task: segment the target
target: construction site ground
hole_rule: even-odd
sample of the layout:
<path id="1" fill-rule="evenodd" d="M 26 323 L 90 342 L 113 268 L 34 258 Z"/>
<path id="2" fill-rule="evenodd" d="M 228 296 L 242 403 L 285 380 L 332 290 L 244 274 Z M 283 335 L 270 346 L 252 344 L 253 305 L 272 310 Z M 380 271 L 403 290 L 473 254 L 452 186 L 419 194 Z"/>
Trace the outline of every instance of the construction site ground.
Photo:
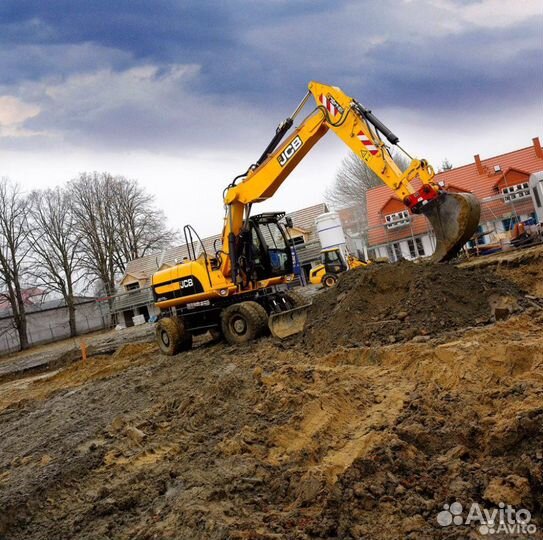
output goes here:
<path id="1" fill-rule="evenodd" d="M 51 365 L 35 372 L 23 370 L 0 380 L 0 538 L 11 539 L 301 539 L 480 538 L 487 532 L 474 525 L 440 525 L 436 516 L 455 501 L 466 509 L 474 502 L 489 510 L 502 503 L 529 510 L 538 538 L 542 527 L 543 473 L 543 247 L 466 261 L 461 266 L 402 263 L 357 270 L 344 275 L 336 288 L 315 297 L 304 334 L 280 342 L 268 337 L 245 346 L 231 346 L 202 336 L 191 351 L 171 358 L 161 355 L 148 328 L 125 333 L 124 344 L 115 342 L 115 350 L 97 348 L 85 362 L 75 355 L 73 342 L 66 350 L 45 347 L 32 354 L 51 355 Z M 3 367 L 29 357 L 16 355 L 0 363 Z M 62 353 L 63 362 L 53 362 Z"/>

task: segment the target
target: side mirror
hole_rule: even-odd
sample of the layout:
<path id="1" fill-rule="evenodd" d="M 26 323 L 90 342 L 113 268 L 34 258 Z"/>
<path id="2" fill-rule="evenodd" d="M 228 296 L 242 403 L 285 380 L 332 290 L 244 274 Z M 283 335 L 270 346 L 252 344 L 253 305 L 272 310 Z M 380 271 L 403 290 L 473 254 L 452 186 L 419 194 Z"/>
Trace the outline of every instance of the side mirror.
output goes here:
<path id="1" fill-rule="evenodd" d="M 288 216 L 286 216 L 285 219 L 286 226 L 289 228 L 293 228 L 293 222 L 292 217 Z"/>

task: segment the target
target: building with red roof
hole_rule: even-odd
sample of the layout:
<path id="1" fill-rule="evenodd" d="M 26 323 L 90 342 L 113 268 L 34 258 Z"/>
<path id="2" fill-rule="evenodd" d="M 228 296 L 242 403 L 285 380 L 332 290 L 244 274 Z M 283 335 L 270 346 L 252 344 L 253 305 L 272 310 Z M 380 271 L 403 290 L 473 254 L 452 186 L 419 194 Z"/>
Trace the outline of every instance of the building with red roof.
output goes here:
<path id="1" fill-rule="evenodd" d="M 543 150 L 537 136 L 530 146 L 485 159 L 476 154 L 472 163 L 438 173 L 435 181 L 443 182 L 447 191 L 472 192 L 481 200 L 481 213 L 479 243 L 490 243 L 507 241 L 515 222 L 543 222 Z M 432 254 L 435 246 L 434 236 L 429 223 L 424 216 L 410 214 L 403 202 L 391 194 L 390 188 L 383 185 L 367 191 L 368 244 L 369 256 L 386 257 L 392 260 L 403 258 L 411 259 Z"/>

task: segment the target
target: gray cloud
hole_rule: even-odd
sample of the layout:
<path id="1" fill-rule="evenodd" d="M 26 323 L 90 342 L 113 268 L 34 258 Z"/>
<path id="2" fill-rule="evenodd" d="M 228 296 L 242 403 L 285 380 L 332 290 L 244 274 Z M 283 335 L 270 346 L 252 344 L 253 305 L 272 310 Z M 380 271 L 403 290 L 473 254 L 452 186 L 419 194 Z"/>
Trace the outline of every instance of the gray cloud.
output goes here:
<path id="1" fill-rule="evenodd" d="M 13 148 L 71 143 L 89 148 L 124 148 L 188 152 L 201 145 L 217 144 L 226 149 L 261 140 L 264 146 L 276 123 L 293 108 L 311 78 L 338 85 L 374 109 L 400 107 L 428 115 L 500 110 L 520 100 L 532 105 L 539 97 L 542 80 L 539 67 L 541 18 L 508 1 L 430 0 L 363 2 L 286 1 L 254 2 L 186 2 L 161 0 L 151 3 L 120 1 L 113 10 L 110 2 L 98 0 L 93 3 L 56 0 L 37 4 L 28 0 L 7 1 L 0 8 L 0 67 L 1 71 L 0 94 L 18 98 L 25 107 L 38 107 L 40 112 L 0 131 L 4 146 Z"/>

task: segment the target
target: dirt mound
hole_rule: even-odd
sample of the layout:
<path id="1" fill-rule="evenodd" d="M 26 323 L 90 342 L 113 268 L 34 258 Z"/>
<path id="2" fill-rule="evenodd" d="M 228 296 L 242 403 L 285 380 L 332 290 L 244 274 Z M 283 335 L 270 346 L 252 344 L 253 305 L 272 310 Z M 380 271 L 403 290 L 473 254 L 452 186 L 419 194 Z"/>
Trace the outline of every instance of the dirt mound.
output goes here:
<path id="1" fill-rule="evenodd" d="M 500 276 L 506 278 L 520 286 L 522 290 L 537 297 L 543 298 L 543 245 L 540 245 L 525 249 L 502 252 L 483 257 L 476 257 L 462 263 L 460 267 L 483 268 L 487 271 L 493 271 Z"/>
<path id="2" fill-rule="evenodd" d="M 417 264 L 405 261 L 389 265 L 375 265 L 343 274 L 336 287 L 318 296 L 314 301 L 309 313 L 306 328 L 301 340 L 315 350 L 328 351 L 340 345 L 347 346 L 381 345 L 409 340 L 419 335 L 421 341 L 451 330 L 485 324 L 492 320 L 498 306 L 500 316 L 505 316 L 519 309 L 518 300 L 522 303 L 523 294 L 513 283 L 492 273 L 476 268 L 460 268 L 450 265 Z"/>

